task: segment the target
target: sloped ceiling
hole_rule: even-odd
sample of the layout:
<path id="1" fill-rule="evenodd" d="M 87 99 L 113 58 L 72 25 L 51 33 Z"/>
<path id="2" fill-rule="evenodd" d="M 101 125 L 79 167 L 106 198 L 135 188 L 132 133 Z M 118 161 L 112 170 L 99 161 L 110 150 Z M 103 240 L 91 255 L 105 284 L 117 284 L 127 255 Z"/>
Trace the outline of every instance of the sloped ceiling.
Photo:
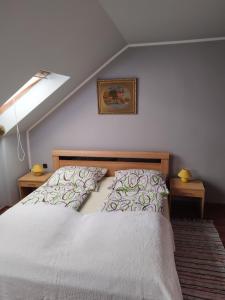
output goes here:
<path id="1" fill-rule="evenodd" d="M 51 96 L 24 120 L 21 125 L 22 129 L 26 129 L 35 122 L 53 106 L 57 104 L 64 97 L 68 94 L 80 83 L 85 79 L 103 63 L 125 45 L 124 39 L 97 0 L 37 0 L 0 0 L 0 103 L 2 103 L 13 94 L 22 85 L 40 69 L 48 70 L 57 73 L 70 76 L 71 78 L 67 83 Z"/>
<path id="2" fill-rule="evenodd" d="M 156 42 L 163 41 L 194 39 L 225 36 L 225 0 L 99 0 L 101 4 L 128 43 Z"/>

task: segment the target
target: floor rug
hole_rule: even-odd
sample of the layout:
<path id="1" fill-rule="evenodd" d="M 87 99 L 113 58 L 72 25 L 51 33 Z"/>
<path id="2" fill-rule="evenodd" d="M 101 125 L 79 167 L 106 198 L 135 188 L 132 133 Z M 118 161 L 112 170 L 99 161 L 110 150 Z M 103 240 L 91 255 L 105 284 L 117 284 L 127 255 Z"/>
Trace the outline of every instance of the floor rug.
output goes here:
<path id="1" fill-rule="evenodd" d="M 174 220 L 172 223 L 174 234 L 176 248 L 175 255 L 176 266 L 182 290 L 183 296 L 185 300 L 190 299 L 225 300 L 225 250 L 213 222 L 201 221 L 192 221 Z"/>

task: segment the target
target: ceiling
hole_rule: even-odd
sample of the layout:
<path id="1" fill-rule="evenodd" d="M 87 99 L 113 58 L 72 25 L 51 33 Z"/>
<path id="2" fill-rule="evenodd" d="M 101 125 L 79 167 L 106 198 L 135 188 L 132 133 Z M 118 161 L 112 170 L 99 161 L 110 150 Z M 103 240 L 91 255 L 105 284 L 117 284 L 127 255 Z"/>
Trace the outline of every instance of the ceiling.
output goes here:
<path id="1" fill-rule="evenodd" d="M 64 75 L 70 76 L 70 80 L 66 83 L 33 111 L 20 123 L 21 130 L 26 130 L 36 122 L 54 106 L 70 93 L 94 71 L 126 44 L 122 36 L 97 0 L 25 0 L 0 0 L 0 41 L 1 45 L 0 56 L 0 104 L 4 102 L 10 97 L 39 70 L 45 70 Z"/>
<path id="2" fill-rule="evenodd" d="M 137 43 L 150 42 L 169 41 L 191 39 L 207 38 L 225 36 L 225 0 L 98 0 L 101 4 L 127 42 L 128 43 Z"/>
<path id="3" fill-rule="evenodd" d="M 39 70 L 45 70 L 64 75 L 70 76 L 71 79 L 26 117 L 20 124 L 21 130 L 27 130 L 76 88 L 96 70 L 116 53 L 129 43 L 155 42 L 164 41 L 216 37 L 225 36 L 225 0 L 63 0 L 19 0 L 0 0 L 0 40 L 1 44 L 0 59 L 0 104 L 4 102 L 12 95 Z"/>

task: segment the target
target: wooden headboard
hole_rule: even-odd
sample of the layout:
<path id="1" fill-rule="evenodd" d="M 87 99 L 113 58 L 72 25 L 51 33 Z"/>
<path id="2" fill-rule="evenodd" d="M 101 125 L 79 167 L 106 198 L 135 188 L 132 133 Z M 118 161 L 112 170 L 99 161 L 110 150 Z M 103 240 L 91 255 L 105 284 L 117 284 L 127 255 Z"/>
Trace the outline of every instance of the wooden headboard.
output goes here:
<path id="1" fill-rule="evenodd" d="M 54 170 L 64 166 L 87 166 L 104 167 L 108 169 L 107 176 L 114 176 L 114 172 L 117 170 L 134 168 L 139 169 L 152 169 L 161 171 L 167 177 L 169 173 L 169 152 L 152 152 L 144 151 L 146 152 L 124 151 L 107 151 L 69 150 L 53 150 L 52 154 L 53 160 L 53 166 Z"/>

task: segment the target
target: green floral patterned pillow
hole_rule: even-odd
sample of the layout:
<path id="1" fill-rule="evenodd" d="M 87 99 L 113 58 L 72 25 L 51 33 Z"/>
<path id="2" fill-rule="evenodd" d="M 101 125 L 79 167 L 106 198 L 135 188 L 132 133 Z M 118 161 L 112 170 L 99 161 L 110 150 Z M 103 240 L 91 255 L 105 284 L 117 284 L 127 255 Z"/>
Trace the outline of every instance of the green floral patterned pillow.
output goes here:
<path id="1" fill-rule="evenodd" d="M 111 189 L 123 192 L 127 194 L 127 195 L 132 194 L 136 194 L 140 191 L 150 190 L 154 189 L 154 191 L 159 193 L 164 192 L 168 193 L 168 190 L 166 186 L 165 179 L 161 172 L 153 170 L 137 169 L 131 169 L 127 170 L 123 170 L 117 171 L 115 173 L 115 179 L 111 187 L 109 188 Z"/>
<path id="2" fill-rule="evenodd" d="M 144 211 L 163 212 L 164 207 L 164 203 L 167 199 L 167 193 L 163 192 L 159 193 L 154 191 L 155 190 L 148 190 L 140 191 L 136 193 L 130 194 L 116 190 L 112 190 L 112 191 L 108 196 L 107 200 L 104 204 L 102 211 L 112 212 L 115 211 Z"/>
<path id="3" fill-rule="evenodd" d="M 50 186 L 43 185 L 23 199 L 21 202 L 23 204 L 36 204 L 41 202 L 44 203 L 54 205 L 62 205 L 66 207 L 72 207 L 78 210 L 85 201 L 87 199 L 89 192 L 84 190 L 80 187 L 75 188 L 73 184 L 66 184 L 68 185 Z"/>
<path id="4" fill-rule="evenodd" d="M 72 184 L 76 187 L 82 187 L 84 190 L 91 191 L 95 190 L 98 181 L 99 181 L 103 178 L 107 171 L 107 169 L 103 168 L 91 167 L 70 166 L 66 167 L 63 167 L 57 170 L 49 179 L 45 184 L 47 186 L 54 186 Z"/>

